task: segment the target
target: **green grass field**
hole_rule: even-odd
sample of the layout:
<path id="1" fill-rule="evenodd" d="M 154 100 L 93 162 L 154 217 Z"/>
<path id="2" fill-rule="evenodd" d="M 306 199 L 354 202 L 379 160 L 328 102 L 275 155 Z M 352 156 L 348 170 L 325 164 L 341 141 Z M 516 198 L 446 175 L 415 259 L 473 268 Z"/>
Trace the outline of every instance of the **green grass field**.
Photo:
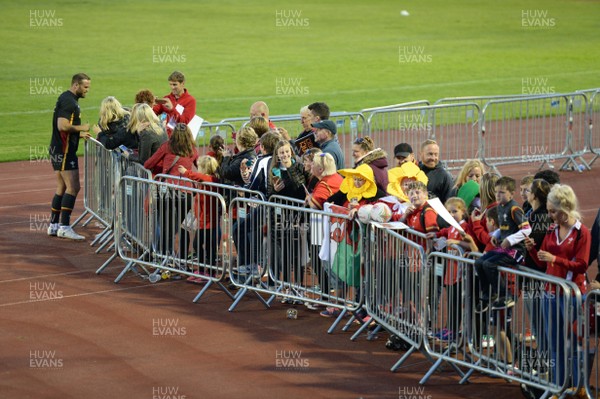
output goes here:
<path id="1" fill-rule="evenodd" d="M 83 70 L 93 78 L 89 97 L 80 101 L 84 121 L 96 122 L 100 100 L 112 94 L 129 106 L 137 90 L 149 87 L 157 96 L 168 93 L 167 77 L 174 69 L 185 72 L 188 88 L 198 101 L 198 114 L 213 123 L 225 117 L 246 116 L 251 103 L 261 98 L 269 103 L 272 115 L 297 113 L 301 106 L 314 101 L 326 101 L 334 111 L 357 111 L 363 108 L 421 99 L 433 101 L 446 96 L 486 95 L 544 91 L 564 92 L 600 86 L 600 2 L 552 0 L 486 2 L 441 0 L 400 2 L 351 0 L 343 2 L 321 1 L 298 2 L 266 0 L 255 2 L 236 0 L 206 1 L 51 1 L 3 2 L 1 33 L 1 106 L 0 161 L 29 159 L 32 152 L 49 145 L 52 111 L 59 92 L 68 88 L 72 74 Z M 402 17 L 404 8 L 411 15 Z"/>

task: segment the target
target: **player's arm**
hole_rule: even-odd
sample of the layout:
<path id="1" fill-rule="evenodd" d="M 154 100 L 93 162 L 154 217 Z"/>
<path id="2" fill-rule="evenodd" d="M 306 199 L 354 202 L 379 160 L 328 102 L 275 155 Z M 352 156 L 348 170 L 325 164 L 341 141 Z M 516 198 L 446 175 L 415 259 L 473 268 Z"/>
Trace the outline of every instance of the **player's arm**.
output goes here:
<path id="1" fill-rule="evenodd" d="M 81 135 L 82 132 L 89 132 L 90 128 L 89 124 L 77 125 L 72 125 L 67 118 L 59 117 L 57 121 L 57 125 L 59 130 L 65 132 L 69 134 L 73 134 L 78 133 Z"/>

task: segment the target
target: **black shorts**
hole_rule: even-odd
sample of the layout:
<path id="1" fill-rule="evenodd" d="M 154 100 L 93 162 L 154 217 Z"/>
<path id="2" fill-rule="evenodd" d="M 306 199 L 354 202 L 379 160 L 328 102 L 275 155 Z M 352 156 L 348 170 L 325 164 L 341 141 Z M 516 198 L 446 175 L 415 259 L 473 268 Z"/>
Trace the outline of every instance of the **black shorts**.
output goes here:
<path id="1" fill-rule="evenodd" d="M 50 159 L 54 171 L 79 170 L 77 153 L 71 153 L 69 152 L 65 154 L 58 151 L 54 151 L 50 150 Z"/>

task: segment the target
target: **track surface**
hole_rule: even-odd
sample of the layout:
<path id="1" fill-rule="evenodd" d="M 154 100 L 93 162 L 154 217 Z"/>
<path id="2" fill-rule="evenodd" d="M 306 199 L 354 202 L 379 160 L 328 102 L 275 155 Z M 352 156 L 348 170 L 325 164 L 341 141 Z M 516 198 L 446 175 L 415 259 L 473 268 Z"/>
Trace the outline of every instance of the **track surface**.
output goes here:
<path id="1" fill-rule="evenodd" d="M 448 367 L 433 376 L 425 387 L 417 384 L 430 365 L 421 354 L 416 354 L 395 374 L 388 370 L 403 354 L 384 349 L 386 334 L 380 334 L 379 340 L 368 342 L 362 337 L 354 343 L 349 340 L 351 333 L 337 331 L 329 336 L 326 331 L 331 321 L 300 306 L 298 320 L 286 319 L 287 305 L 276 304 L 268 310 L 249 295 L 233 314 L 226 311 L 231 302 L 221 291 L 211 290 L 197 305 L 191 302 L 200 288 L 181 281 L 172 281 L 150 284 L 130 275 L 117 285 L 112 282 L 124 263 L 116 259 L 101 276 L 94 273 L 110 254 L 95 254 L 89 243 L 100 230 L 94 223 L 77 229 L 88 241 L 78 243 L 47 237 L 46 232 L 50 202 L 54 189 L 54 177 L 49 164 L 44 162 L 19 162 L 0 165 L 0 240 L 2 273 L 0 279 L 0 398 L 131 398 L 346 398 L 388 398 L 411 397 L 437 399 L 463 397 L 476 398 L 504 398 L 521 397 L 517 385 L 475 374 L 468 385 L 458 385 L 457 375 Z M 600 170 L 598 165 L 587 173 L 562 172 L 562 181 L 573 186 L 580 200 L 585 223 L 590 227 L 599 205 Z M 521 165 L 500 170 L 504 174 L 519 178 L 535 171 L 535 165 Z M 83 211 L 82 193 L 76 204 L 75 217 Z M 284 367 L 294 355 L 297 368 Z"/>

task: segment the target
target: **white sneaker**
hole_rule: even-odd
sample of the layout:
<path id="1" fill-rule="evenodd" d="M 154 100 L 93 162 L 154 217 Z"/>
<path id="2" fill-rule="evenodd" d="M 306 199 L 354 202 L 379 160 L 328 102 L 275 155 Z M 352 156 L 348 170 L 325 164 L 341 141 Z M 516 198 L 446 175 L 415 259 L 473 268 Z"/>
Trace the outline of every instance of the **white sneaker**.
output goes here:
<path id="1" fill-rule="evenodd" d="M 57 236 L 57 232 L 59 228 L 59 224 L 57 223 L 50 223 L 47 232 L 48 236 Z"/>
<path id="2" fill-rule="evenodd" d="M 79 241 L 81 241 L 85 240 L 85 237 L 76 233 L 72 228 L 71 226 L 61 226 L 58 228 L 57 235 L 58 237 L 63 238 Z"/>

